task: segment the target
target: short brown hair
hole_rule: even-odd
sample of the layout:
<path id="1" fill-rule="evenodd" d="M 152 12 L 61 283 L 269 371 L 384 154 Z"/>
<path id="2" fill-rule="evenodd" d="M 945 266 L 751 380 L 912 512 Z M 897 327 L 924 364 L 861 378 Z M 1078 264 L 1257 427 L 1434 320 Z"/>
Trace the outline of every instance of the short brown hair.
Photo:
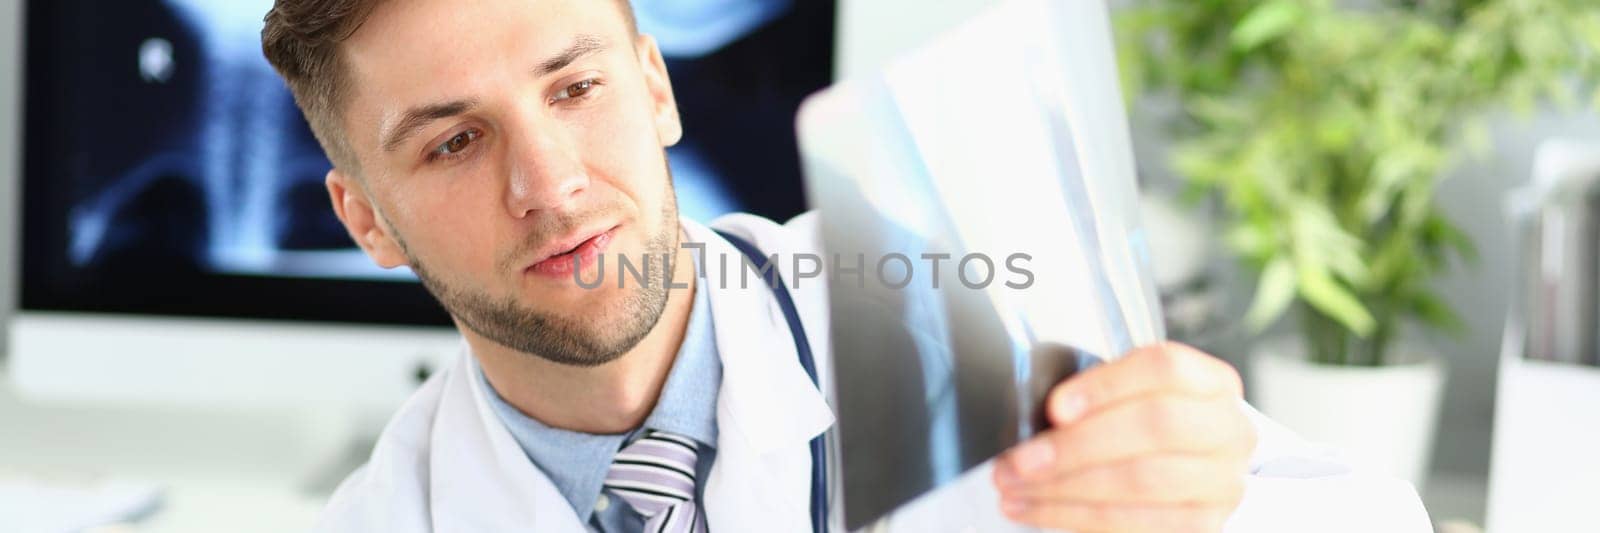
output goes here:
<path id="1" fill-rule="evenodd" d="M 341 63 L 337 47 L 357 31 L 380 0 L 276 0 L 265 18 L 261 35 L 263 53 L 269 62 L 285 80 L 316 138 L 335 165 L 360 176 L 358 160 L 348 143 L 340 122 L 341 105 L 348 92 L 347 70 Z M 630 33 L 637 33 L 630 0 L 616 0 L 626 20 Z"/>

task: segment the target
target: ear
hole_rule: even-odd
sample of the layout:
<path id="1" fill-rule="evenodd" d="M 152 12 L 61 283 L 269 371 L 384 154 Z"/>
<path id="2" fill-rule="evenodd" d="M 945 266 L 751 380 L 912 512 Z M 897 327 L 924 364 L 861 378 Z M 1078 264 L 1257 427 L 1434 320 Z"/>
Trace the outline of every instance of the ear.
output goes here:
<path id="1" fill-rule="evenodd" d="M 394 236 L 388 232 L 389 224 L 380 219 L 381 215 L 373 206 L 361 183 L 335 168 L 327 173 L 325 182 L 335 214 L 343 224 L 354 241 L 381 267 L 388 269 L 409 264 L 408 258 Z"/>
<path id="2" fill-rule="evenodd" d="M 682 128 L 669 77 L 657 43 L 653 37 L 645 34 L 639 34 L 636 40 L 636 48 L 644 76 L 644 80 L 653 104 L 656 129 L 663 146 L 673 146 L 682 138 Z"/>

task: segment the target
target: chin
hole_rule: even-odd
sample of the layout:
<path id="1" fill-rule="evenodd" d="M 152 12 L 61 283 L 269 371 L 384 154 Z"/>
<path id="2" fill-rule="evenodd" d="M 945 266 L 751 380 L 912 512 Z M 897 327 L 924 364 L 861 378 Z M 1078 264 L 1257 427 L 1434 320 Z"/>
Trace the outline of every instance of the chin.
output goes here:
<path id="1" fill-rule="evenodd" d="M 613 271 L 602 285 L 591 288 L 586 288 L 578 285 L 569 278 L 565 283 L 555 286 L 545 283 L 523 289 L 519 302 L 524 309 L 534 310 L 539 313 L 565 317 L 596 318 L 625 307 L 624 303 L 639 290 L 631 281 L 627 286 L 619 289 L 614 281 Z M 592 281 L 594 273 L 585 273 L 585 278 Z"/>

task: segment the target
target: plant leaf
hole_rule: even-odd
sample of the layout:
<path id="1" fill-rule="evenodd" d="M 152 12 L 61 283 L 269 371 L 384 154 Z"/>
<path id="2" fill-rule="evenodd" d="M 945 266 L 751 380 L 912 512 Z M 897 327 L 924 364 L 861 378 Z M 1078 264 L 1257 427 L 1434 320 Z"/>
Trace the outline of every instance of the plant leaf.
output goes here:
<path id="1" fill-rule="evenodd" d="M 1279 257 L 1269 262 L 1263 271 L 1257 286 L 1255 296 L 1245 319 L 1246 325 L 1258 333 L 1279 318 L 1293 300 L 1296 291 L 1294 267 L 1292 261 L 1285 257 Z"/>
<path id="2" fill-rule="evenodd" d="M 1337 321 L 1359 337 L 1364 338 L 1370 335 L 1376 326 L 1375 320 L 1365 307 L 1348 291 L 1337 283 L 1327 271 L 1314 265 L 1301 264 L 1297 269 L 1300 293 L 1311 306 Z"/>
<path id="3" fill-rule="evenodd" d="M 1439 239 L 1445 244 L 1449 246 L 1464 260 L 1468 263 L 1476 263 L 1479 259 L 1479 254 L 1477 248 L 1469 235 L 1464 232 L 1447 218 L 1436 214 L 1427 221 L 1427 229 L 1432 232 L 1436 232 Z"/>
<path id="4" fill-rule="evenodd" d="M 1271 256 L 1273 250 L 1277 248 L 1277 242 L 1273 237 L 1270 227 L 1244 222 L 1229 229 L 1224 235 L 1224 242 L 1232 249 L 1244 257 L 1263 259 Z"/>
<path id="5" fill-rule="evenodd" d="M 1303 12 L 1297 0 L 1275 0 L 1260 5 L 1254 8 L 1242 18 L 1231 34 L 1230 38 L 1235 50 L 1248 51 L 1288 32 L 1299 20 Z"/>
<path id="6" fill-rule="evenodd" d="M 1466 330 L 1464 324 L 1460 318 L 1450 307 L 1431 292 L 1420 290 L 1412 294 L 1409 309 L 1422 321 L 1441 330 L 1457 335 L 1461 334 Z"/>

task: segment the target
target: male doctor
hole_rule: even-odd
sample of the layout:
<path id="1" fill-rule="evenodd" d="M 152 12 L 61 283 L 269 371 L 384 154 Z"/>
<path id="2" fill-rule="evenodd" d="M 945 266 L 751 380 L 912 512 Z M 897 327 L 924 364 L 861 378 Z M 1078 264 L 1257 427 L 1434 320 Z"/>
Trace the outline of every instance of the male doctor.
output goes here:
<path id="1" fill-rule="evenodd" d="M 627 0 L 276 0 L 262 34 L 265 55 L 285 79 L 334 167 L 325 179 L 334 209 L 356 243 L 382 267 L 410 266 L 451 314 L 466 343 L 455 365 L 431 377 L 389 423 L 366 465 L 338 488 L 321 522 L 321 530 L 385 532 L 745 532 L 842 530 L 837 512 L 822 525 L 812 519 L 809 441 L 831 428 L 834 414 L 799 362 L 792 330 L 804 329 L 822 375 L 828 367 L 826 287 L 805 283 L 791 292 L 803 328 L 788 327 L 775 291 L 762 284 L 720 286 L 718 261 L 701 261 L 680 243 L 705 243 L 705 257 L 740 257 L 734 239 L 779 256 L 817 251 L 814 214 L 780 225 L 745 214 L 723 218 L 711 228 L 679 218 L 664 151 L 682 135 L 668 74 L 653 38 L 636 32 Z M 1047 401 L 1054 427 L 1004 453 L 973 492 L 992 499 L 1013 522 L 1073 531 L 1376 530 L 1427 531 L 1427 519 L 1409 485 L 1348 470 L 1244 406 L 1237 373 L 1222 361 L 1178 344 L 1144 347 L 1057 385 Z M 660 258 L 669 253 L 674 283 L 579 285 L 601 274 L 598 258 Z M 993 76 L 1003 98 L 1005 73 L 984 73 L 982 65 L 953 65 L 951 76 Z"/>

